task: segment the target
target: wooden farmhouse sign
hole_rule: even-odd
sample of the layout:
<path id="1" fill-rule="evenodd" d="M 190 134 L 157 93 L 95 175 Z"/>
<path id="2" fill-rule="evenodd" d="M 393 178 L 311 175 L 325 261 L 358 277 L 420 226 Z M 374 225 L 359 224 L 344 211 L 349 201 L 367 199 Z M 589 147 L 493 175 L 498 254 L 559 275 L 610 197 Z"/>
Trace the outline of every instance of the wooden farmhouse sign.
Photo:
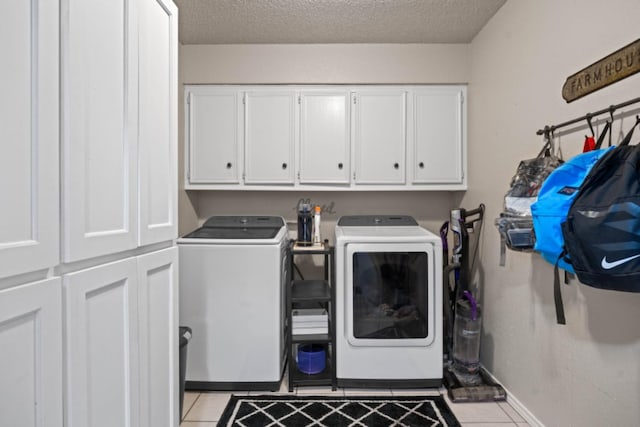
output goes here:
<path id="1" fill-rule="evenodd" d="M 576 73 L 568 77 L 562 89 L 562 95 L 566 102 L 569 103 L 586 95 L 609 85 L 623 79 L 640 71 L 640 39 L 635 41 Z"/>

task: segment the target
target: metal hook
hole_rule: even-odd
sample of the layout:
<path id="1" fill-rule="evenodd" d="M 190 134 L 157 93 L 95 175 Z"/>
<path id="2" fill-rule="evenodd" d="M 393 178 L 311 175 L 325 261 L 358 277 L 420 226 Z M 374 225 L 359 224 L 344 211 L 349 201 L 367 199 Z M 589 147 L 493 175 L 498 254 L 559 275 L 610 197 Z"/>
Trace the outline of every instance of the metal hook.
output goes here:
<path id="1" fill-rule="evenodd" d="M 616 105 L 610 105 L 609 110 L 610 120 L 609 124 L 608 145 L 610 148 L 612 145 L 613 129 L 613 125 L 615 120 L 614 117 L 614 113 L 616 109 Z"/>
<path id="2" fill-rule="evenodd" d="M 537 157 L 541 157 L 544 155 L 549 155 L 549 150 L 551 147 L 550 137 L 551 129 L 547 124 L 542 131 L 544 142 L 544 144 L 541 150 L 538 154 Z"/>
<path id="3" fill-rule="evenodd" d="M 591 113 L 587 113 L 585 117 L 588 124 L 589 128 L 591 132 L 591 136 L 594 137 L 595 137 L 595 133 L 591 121 L 592 115 Z"/>

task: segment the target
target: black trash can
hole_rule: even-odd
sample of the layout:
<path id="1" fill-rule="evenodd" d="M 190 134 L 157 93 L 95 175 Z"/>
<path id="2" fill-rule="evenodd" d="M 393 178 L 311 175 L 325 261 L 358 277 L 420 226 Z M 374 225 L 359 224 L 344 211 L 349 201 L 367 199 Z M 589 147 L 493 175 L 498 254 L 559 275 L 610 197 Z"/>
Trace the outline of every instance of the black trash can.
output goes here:
<path id="1" fill-rule="evenodd" d="M 192 332 L 191 328 L 180 326 L 179 329 L 179 378 L 180 384 L 179 419 L 182 420 L 183 414 L 183 408 L 185 385 L 186 368 L 187 360 L 187 345 L 191 337 Z"/>

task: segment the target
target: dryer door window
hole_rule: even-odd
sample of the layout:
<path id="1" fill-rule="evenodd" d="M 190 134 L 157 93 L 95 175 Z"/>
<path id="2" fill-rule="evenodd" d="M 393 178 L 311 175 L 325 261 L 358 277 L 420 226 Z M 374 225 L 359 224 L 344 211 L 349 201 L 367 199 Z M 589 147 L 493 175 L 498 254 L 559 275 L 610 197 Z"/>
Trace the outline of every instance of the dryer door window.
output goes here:
<path id="1" fill-rule="evenodd" d="M 347 252 L 347 271 L 345 315 L 349 341 L 354 345 L 426 345 L 433 341 L 433 324 L 434 294 L 432 245 L 422 244 L 359 244 L 350 246 Z"/>

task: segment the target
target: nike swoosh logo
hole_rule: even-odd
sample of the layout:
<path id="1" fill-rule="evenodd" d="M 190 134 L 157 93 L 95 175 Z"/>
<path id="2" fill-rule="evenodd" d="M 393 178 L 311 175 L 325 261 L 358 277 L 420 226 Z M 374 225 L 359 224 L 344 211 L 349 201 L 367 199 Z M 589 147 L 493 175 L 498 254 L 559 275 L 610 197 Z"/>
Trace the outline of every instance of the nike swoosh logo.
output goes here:
<path id="1" fill-rule="evenodd" d="M 621 259 L 616 261 L 610 262 L 607 261 L 606 256 L 602 259 L 601 263 L 601 267 L 604 269 L 608 270 L 614 268 L 630 261 L 639 257 L 640 257 L 640 254 L 638 254 L 633 256 Z"/>

